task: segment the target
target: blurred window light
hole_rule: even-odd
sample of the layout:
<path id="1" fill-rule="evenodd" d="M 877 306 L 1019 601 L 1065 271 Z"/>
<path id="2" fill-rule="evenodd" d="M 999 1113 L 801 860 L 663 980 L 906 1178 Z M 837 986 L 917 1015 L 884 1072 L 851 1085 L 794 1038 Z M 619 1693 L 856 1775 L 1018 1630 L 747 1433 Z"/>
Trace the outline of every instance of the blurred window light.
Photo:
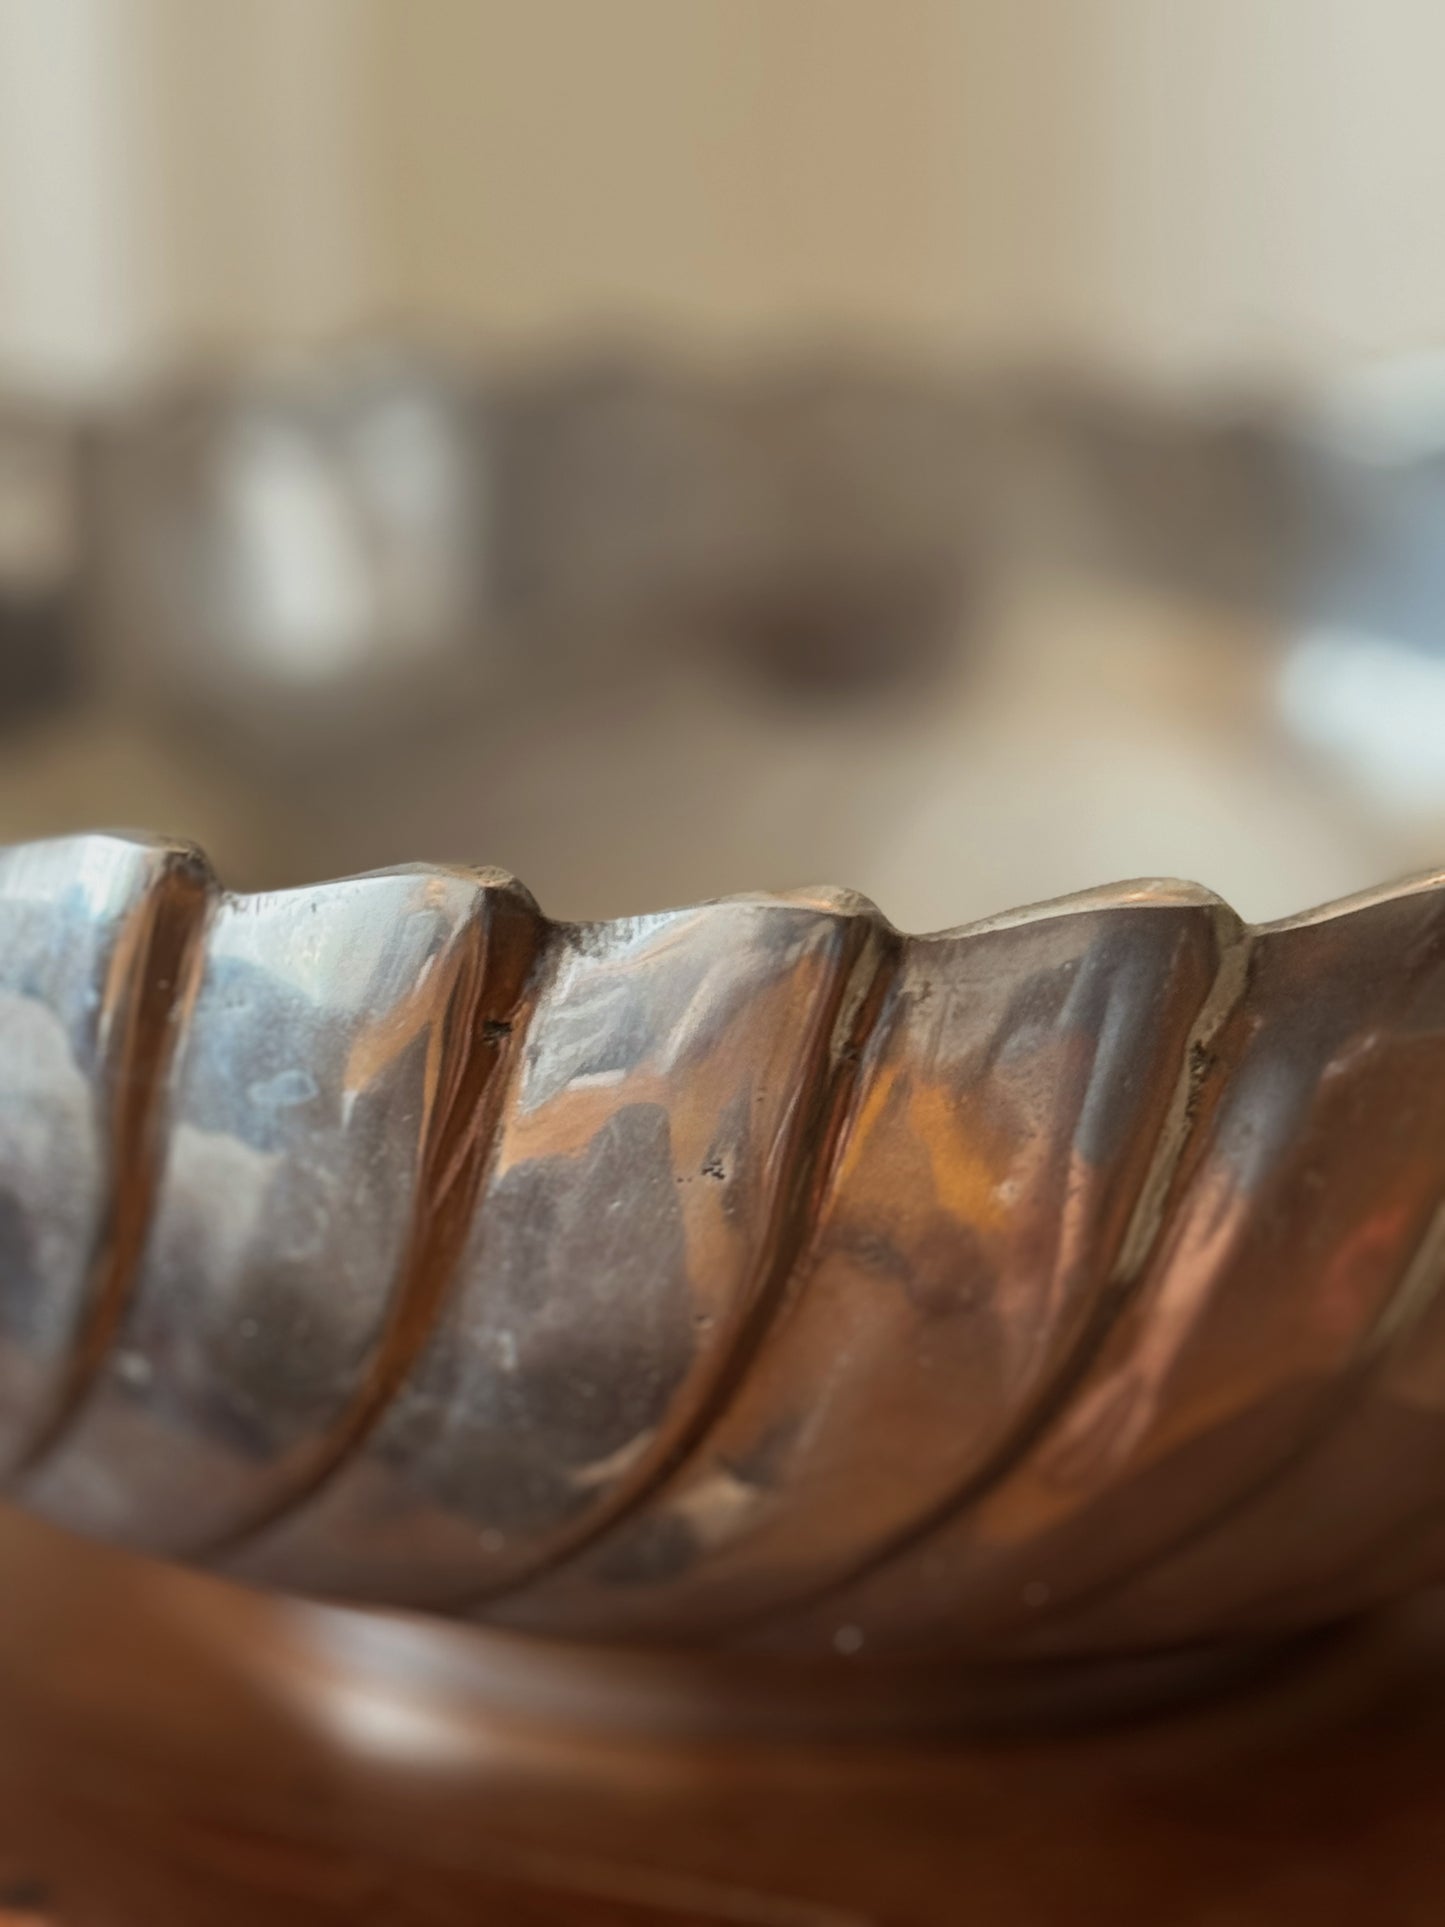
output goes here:
<path id="1" fill-rule="evenodd" d="M 239 437 L 221 474 L 228 538 L 228 585 L 239 647 L 259 665 L 296 684 L 323 683 L 358 666 L 372 646 L 366 564 L 361 542 L 336 472 L 304 434 L 253 424 Z"/>
<path id="2" fill-rule="evenodd" d="M 1431 655 L 1386 636 L 1338 628 L 1321 628 L 1302 637 L 1285 657 L 1278 690 L 1284 719 L 1301 741 L 1334 757 L 1373 800 L 1391 811 L 1412 812 L 1445 806 L 1445 656 Z"/>
<path id="3" fill-rule="evenodd" d="M 1338 379 L 1317 411 L 1315 432 L 1338 456 L 1370 466 L 1394 468 L 1416 462 L 1438 461 L 1445 438 L 1445 352 L 1388 357 L 1345 379 Z"/>

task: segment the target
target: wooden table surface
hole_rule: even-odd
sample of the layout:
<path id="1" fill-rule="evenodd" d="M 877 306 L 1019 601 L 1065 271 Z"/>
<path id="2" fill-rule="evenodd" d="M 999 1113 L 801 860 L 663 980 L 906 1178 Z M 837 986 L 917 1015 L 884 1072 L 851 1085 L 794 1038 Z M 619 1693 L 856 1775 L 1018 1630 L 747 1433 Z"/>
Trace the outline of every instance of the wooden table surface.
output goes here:
<path id="1" fill-rule="evenodd" d="M 84 1548 L 15 1520 L 0 1521 L 0 1927 L 221 1927 L 518 1923 L 520 1927 L 837 1927 L 860 1922 L 1036 1927 L 1198 1924 L 1202 1927 L 1390 1927 L 1445 1918 L 1445 1611 L 1434 1605 L 1299 1656 L 1254 1684 L 1146 1719 L 1069 1733 L 832 1741 L 670 1738 L 576 1726 L 372 1693 L 354 1668 L 332 1666 L 315 1637 L 315 1613 L 296 1625 L 261 1599 Z"/>

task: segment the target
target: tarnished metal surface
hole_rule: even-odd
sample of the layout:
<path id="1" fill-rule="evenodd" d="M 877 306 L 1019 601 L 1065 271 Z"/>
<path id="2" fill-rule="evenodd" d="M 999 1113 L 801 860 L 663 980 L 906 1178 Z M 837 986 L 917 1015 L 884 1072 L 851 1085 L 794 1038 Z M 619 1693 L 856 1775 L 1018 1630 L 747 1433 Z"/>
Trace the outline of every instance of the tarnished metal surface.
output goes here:
<path id="1" fill-rule="evenodd" d="M 528 918 L 513 889 L 459 873 L 416 871 L 366 877 L 321 890 L 215 901 L 183 1000 L 184 1035 L 166 1081 L 164 1137 L 148 1234 L 129 1283 L 124 1318 L 63 1434 L 51 1440 L 26 1481 L 35 1503 L 58 1520 L 126 1539 L 143 1518 L 145 1540 L 159 1550 L 187 1553 L 219 1547 L 301 1497 L 342 1454 L 396 1373 L 451 1257 L 438 1211 L 447 1188 L 475 1188 L 476 1116 L 501 1053 L 487 1023 L 505 1025 L 525 975 L 506 924 Z"/>
<path id="2" fill-rule="evenodd" d="M 831 892 L 742 899 L 599 926 L 554 926 L 496 873 L 415 869 L 253 899 L 221 896 L 193 852 L 100 836 L 0 853 L 0 1461 L 18 1502 L 81 1530 L 277 1585 L 577 1637 L 843 1655 L 1080 1656 L 1306 1627 L 1445 1573 L 1445 883 L 1436 878 L 1251 932 L 1205 891 L 1168 883 L 1127 884 L 926 939 L 900 937 L 862 900 Z"/>
<path id="3" fill-rule="evenodd" d="M 89 1376 L 108 1352 L 135 1265 L 150 1200 L 154 1106 L 166 1072 L 175 997 L 207 888 L 203 865 L 187 851 L 90 837 L 0 851 L 0 1462 L 13 1469 L 36 1457 L 64 1425 Z"/>
<path id="4" fill-rule="evenodd" d="M 476 1213 L 428 1347 L 363 1451 L 306 1507 L 237 1557 L 239 1570 L 271 1579 L 452 1607 L 526 1577 L 595 1535 L 661 1481 L 726 1398 L 791 1258 L 797 1197 L 832 1070 L 830 1048 L 868 932 L 859 918 L 777 901 L 734 903 L 551 935 Z"/>

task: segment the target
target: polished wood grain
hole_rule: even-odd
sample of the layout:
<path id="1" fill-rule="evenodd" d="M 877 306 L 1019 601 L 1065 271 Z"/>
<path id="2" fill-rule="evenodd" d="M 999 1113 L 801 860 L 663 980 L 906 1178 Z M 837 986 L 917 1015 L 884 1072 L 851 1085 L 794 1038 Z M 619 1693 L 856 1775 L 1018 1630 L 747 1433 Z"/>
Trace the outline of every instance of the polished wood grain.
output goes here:
<path id="1" fill-rule="evenodd" d="M 308 1613 L 68 1542 L 36 1526 L 3 1521 L 0 1543 L 7 1583 L 0 1597 L 0 1905 L 68 1927 L 371 1927 L 445 1927 L 472 1921 L 514 1927 L 953 1927 L 974 1920 L 1030 1927 L 1426 1927 L 1439 1917 L 1439 1818 L 1445 1793 L 1445 1617 L 1437 1607 L 1289 1657 L 1247 1684 L 1118 1724 L 820 1742 L 799 1735 L 689 1739 L 549 1708 L 486 1712 L 483 1700 L 396 1679 L 340 1632 L 355 1615 Z"/>

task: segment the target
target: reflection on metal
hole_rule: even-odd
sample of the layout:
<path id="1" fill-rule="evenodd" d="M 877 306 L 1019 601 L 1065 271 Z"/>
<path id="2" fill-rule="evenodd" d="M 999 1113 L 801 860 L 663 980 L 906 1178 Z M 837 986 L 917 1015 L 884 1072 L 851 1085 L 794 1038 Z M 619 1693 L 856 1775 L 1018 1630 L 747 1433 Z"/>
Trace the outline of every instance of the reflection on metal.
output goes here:
<path id="1" fill-rule="evenodd" d="M 555 926 L 498 873 L 416 868 L 262 897 L 222 896 L 191 850 L 96 836 L 0 853 L 0 1455 L 20 1503 L 81 1531 L 305 1593 L 438 1610 L 537 1633 L 844 1657 L 1122 1654 L 1312 1626 L 1438 1578 L 1445 1562 L 1445 879 L 1431 879 L 1253 931 L 1196 887 L 1154 882 L 1097 891 L 934 937 L 901 937 L 863 900 L 833 891 L 746 898 L 599 925 Z"/>

